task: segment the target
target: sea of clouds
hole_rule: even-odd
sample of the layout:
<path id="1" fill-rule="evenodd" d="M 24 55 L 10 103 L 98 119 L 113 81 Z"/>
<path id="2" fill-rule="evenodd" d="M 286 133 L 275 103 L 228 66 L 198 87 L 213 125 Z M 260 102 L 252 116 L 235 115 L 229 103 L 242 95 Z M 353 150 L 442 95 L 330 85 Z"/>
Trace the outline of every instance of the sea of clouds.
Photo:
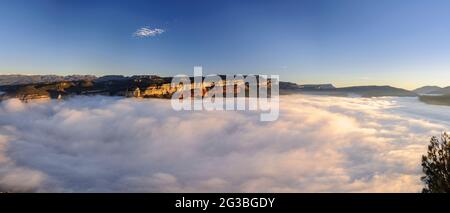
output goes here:
<path id="1" fill-rule="evenodd" d="M 0 191 L 19 192 L 247 192 L 418 192 L 422 189 L 420 159 L 426 149 L 430 136 L 439 134 L 450 129 L 450 107 L 428 105 L 418 102 L 416 98 L 353 98 L 295 95 L 282 97 L 280 103 L 280 118 L 274 122 L 260 122 L 258 112 L 240 111 L 213 112 L 173 111 L 169 100 L 151 99 L 125 99 L 110 97 L 80 97 L 62 101 L 22 103 L 18 100 L 8 100 L 0 103 Z"/>

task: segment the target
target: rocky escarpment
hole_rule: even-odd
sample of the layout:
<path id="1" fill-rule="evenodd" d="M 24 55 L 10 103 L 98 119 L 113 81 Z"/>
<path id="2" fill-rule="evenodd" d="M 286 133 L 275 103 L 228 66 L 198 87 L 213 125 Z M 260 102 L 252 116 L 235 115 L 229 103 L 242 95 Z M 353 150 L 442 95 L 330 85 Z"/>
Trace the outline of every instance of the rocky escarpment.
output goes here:
<path id="1" fill-rule="evenodd" d="M 214 83 L 193 83 L 184 86 L 180 84 L 176 85 L 172 85 L 172 77 L 161 77 L 153 75 L 142 75 L 129 77 L 119 76 L 106 76 L 92 80 L 86 80 L 66 81 L 47 83 L 38 83 L 18 85 L 14 85 L 0 86 L 0 91 L 4 92 L 0 99 L 13 98 L 17 98 L 26 101 L 34 99 L 61 99 L 77 95 L 94 95 L 117 96 L 144 98 L 171 98 L 174 93 L 182 89 L 189 88 L 191 96 L 198 95 L 205 96 L 209 95 L 210 90 L 214 87 L 221 87 L 224 94 L 228 85 L 234 85 L 234 89 L 233 93 L 236 95 L 245 92 L 244 96 L 248 96 L 248 87 L 243 80 L 236 80 L 230 81 L 224 80 Z M 265 86 L 270 87 L 270 78 Z M 195 82 L 193 78 L 190 78 L 191 82 Z M 257 77 L 258 81 L 261 78 Z M 200 92 L 193 92 L 195 90 Z"/>

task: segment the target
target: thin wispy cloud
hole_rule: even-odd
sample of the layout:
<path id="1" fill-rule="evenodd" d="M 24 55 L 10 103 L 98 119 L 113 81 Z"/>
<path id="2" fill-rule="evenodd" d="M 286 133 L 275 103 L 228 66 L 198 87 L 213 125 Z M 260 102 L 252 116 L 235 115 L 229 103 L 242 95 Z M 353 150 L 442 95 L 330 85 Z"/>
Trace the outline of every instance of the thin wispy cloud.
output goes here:
<path id="1" fill-rule="evenodd" d="M 133 34 L 133 36 L 141 38 L 152 37 L 159 35 L 165 32 L 165 30 L 164 29 L 156 28 L 143 27 L 139 29 Z"/>

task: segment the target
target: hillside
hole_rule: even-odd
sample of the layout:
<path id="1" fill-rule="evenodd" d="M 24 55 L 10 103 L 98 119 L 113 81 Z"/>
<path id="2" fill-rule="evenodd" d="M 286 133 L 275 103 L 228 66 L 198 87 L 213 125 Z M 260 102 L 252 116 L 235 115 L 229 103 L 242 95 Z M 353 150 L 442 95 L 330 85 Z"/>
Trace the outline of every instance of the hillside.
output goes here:
<path id="1" fill-rule="evenodd" d="M 425 87 L 421 87 L 414 90 L 412 91 L 418 94 L 428 94 L 432 93 L 436 91 L 439 91 L 443 88 L 436 86 L 423 86 Z"/>
<path id="2" fill-rule="evenodd" d="M 412 97 L 417 96 L 415 93 L 407 90 L 393 87 L 389 86 L 354 86 L 356 87 L 352 87 L 338 88 L 336 89 L 337 91 L 352 94 L 360 95 L 364 97 L 376 97 L 389 96 L 408 97 Z"/>
<path id="3" fill-rule="evenodd" d="M 441 105 L 450 106 L 450 95 L 442 95 L 440 96 L 420 96 L 419 99 L 421 101 L 428 104 L 439 105 Z"/>
<path id="4" fill-rule="evenodd" d="M 450 94 L 450 87 L 446 87 L 444 88 L 436 86 L 426 86 L 419 88 L 412 91 L 420 95 L 425 95 L 429 94 L 438 95 L 446 95 Z"/>
<path id="5" fill-rule="evenodd" d="M 347 87 L 337 88 L 329 84 L 307 85 L 298 85 L 294 83 L 286 82 L 280 82 L 280 94 L 293 94 L 298 93 L 318 95 L 341 96 L 350 96 L 373 97 L 389 96 L 412 97 L 417 96 L 415 93 L 407 90 L 393 87 L 389 86 L 361 86 Z"/>

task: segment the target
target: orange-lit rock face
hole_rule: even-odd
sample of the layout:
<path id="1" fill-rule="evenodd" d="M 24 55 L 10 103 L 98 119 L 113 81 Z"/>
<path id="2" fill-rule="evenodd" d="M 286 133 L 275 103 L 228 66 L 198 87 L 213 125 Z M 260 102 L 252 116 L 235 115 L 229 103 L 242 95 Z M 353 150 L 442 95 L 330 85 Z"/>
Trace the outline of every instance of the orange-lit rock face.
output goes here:
<path id="1" fill-rule="evenodd" d="M 225 81 L 222 81 L 217 83 L 211 83 L 207 82 L 203 83 L 192 83 L 185 88 L 191 91 L 190 97 L 195 97 L 197 94 L 203 97 L 212 96 L 215 94 L 210 91 L 214 88 L 221 88 L 223 95 L 226 96 L 227 86 L 233 86 L 232 96 L 235 96 L 247 91 L 249 90 L 248 85 L 242 86 L 246 82 L 240 81 L 229 82 Z M 127 96 L 134 97 L 171 97 L 174 93 L 183 89 L 183 85 L 181 84 L 174 86 L 168 83 L 160 85 L 152 85 L 143 90 L 140 91 L 140 94 L 137 94 L 136 91 Z"/>
<path id="2" fill-rule="evenodd" d="M 143 92 L 143 96 L 157 97 L 162 96 L 170 95 L 170 96 L 177 91 L 177 87 L 173 87 L 169 84 L 164 84 L 159 86 L 155 85 L 150 86 Z"/>
<path id="3" fill-rule="evenodd" d="M 28 94 L 30 95 L 26 95 L 19 97 L 19 99 L 26 102 L 30 100 L 41 99 L 45 100 L 50 99 L 50 96 L 48 95 L 44 95 L 32 94 Z"/>

